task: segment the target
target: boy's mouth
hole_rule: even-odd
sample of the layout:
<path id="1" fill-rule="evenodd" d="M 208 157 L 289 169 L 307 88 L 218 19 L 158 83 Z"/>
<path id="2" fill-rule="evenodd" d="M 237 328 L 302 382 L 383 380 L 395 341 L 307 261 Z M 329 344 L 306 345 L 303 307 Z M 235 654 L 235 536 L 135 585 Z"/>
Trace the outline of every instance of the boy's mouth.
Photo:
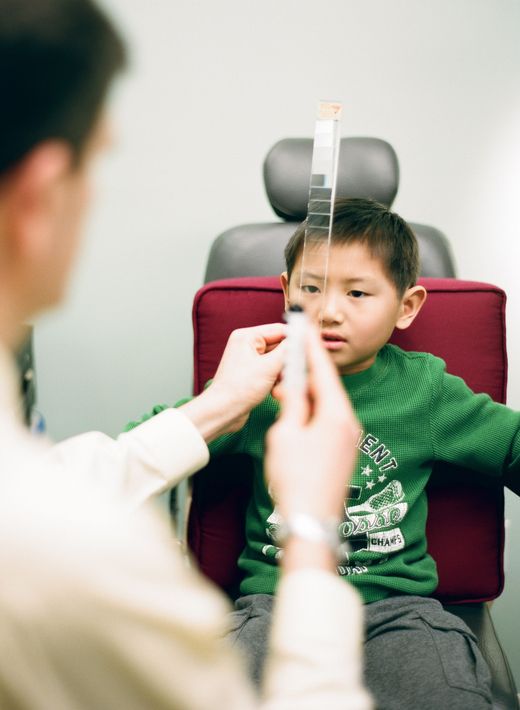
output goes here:
<path id="1" fill-rule="evenodd" d="M 322 331 L 321 335 L 324 345 L 326 349 L 332 351 L 341 349 L 347 341 L 343 336 L 336 332 L 330 331 Z"/>

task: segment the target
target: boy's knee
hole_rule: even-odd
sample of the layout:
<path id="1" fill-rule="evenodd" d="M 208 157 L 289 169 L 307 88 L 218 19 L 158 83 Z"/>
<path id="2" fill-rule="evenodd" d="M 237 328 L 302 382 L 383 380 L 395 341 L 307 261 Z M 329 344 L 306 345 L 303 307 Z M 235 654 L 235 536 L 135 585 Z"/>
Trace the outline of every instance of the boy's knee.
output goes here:
<path id="1" fill-rule="evenodd" d="M 235 603 L 235 609 L 230 615 L 229 631 L 226 638 L 232 645 L 239 649 L 245 657 L 251 678 L 256 685 L 260 685 L 267 652 L 271 624 L 274 599 L 271 595 L 257 594 L 239 598 Z"/>

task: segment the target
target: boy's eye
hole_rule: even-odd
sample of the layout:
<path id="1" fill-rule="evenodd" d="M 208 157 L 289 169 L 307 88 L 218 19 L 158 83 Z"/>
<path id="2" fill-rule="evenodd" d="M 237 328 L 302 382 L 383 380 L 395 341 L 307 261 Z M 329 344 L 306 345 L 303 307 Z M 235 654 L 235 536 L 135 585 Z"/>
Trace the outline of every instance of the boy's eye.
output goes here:
<path id="1" fill-rule="evenodd" d="M 301 288 L 304 293 L 312 294 L 319 293 L 319 288 L 316 286 L 307 284 L 302 286 Z"/>
<path id="2" fill-rule="evenodd" d="M 348 295 L 349 295 L 354 298 L 361 298 L 366 296 L 367 295 L 365 292 L 358 290 L 351 290 Z"/>

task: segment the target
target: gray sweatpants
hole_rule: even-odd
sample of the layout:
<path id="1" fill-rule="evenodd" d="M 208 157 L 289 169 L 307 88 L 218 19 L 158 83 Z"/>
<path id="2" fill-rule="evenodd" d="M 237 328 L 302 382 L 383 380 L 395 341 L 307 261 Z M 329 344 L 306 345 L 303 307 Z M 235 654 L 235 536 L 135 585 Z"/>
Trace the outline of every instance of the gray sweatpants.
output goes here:
<path id="1" fill-rule="evenodd" d="M 474 635 L 463 621 L 446 611 L 437 600 L 415 596 L 398 596 L 365 605 L 365 656 L 364 660 L 365 684 L 371 692 L 378 710 L 482 710 L 491 708 L 490 673 L 477 645 Z M 231 615 L 231 629 L 227 638 L 246 654 L 253 680 L 259 685 L 265 658 L 274 599 L 271 595 L 258 594 L 239 598 Z"/>

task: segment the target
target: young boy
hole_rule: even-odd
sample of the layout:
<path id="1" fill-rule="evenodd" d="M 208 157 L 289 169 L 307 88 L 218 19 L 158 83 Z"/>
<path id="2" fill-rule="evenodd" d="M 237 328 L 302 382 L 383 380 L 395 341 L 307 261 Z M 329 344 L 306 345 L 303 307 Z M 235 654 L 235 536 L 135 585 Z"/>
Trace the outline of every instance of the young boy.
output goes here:
<path id="1" fill-rule="evenodd" d="M 435 460 L 441 460 L 498 476 L 520 469 L 520 415 L 491 400 L 486 394 L 474 394 L 461 379 L 446 373 L 443 361 L 429 354 L 404 351 L 387 343 L 394 329 L 410 327 L 426 298 L 425 288 L 417 285 L 418 249 L 413 232 L 399 216 L 371 200 L 354 199 L 337 201 L 324 291 L 325 240 L 314 244 L 302 263 L 305 223 L 298 228 L 285 249 L 287 270 L 281 277 L 286 305 L 300 303 L 313 320 L 321 324 L 323 341 L 338 369 L 363 428 L 358 439 L 359 461 L 345 498 L 344 515 L 338 534 L 351 548 L 338 565 L 338 574 L 357 587 L 366 604 L 365 680 L 379 708 L 491 708 L 489 672 L 469 628 L 429 596 L 438 584 L 435 562 L 427 553 L 426 533 L 427 503 L 425 489 Z M 277 416 L 278 402 L 270 396 L 254 410 L 242 431 L 218 439 L 211 447 L 212 456 L 233 452 L 250 454 L 255 470 L 252 498 L 246 516 L 246 547 L 238 562 L 244 575 L 232 622 L 231 638 L 244 648 L 250 659 L 253 677 L 260 678 L 278 572 L 277 561 L 282 553 L 277 543 L 278 513 L 265 485 L 262 468 L 265 433 Z"/>

